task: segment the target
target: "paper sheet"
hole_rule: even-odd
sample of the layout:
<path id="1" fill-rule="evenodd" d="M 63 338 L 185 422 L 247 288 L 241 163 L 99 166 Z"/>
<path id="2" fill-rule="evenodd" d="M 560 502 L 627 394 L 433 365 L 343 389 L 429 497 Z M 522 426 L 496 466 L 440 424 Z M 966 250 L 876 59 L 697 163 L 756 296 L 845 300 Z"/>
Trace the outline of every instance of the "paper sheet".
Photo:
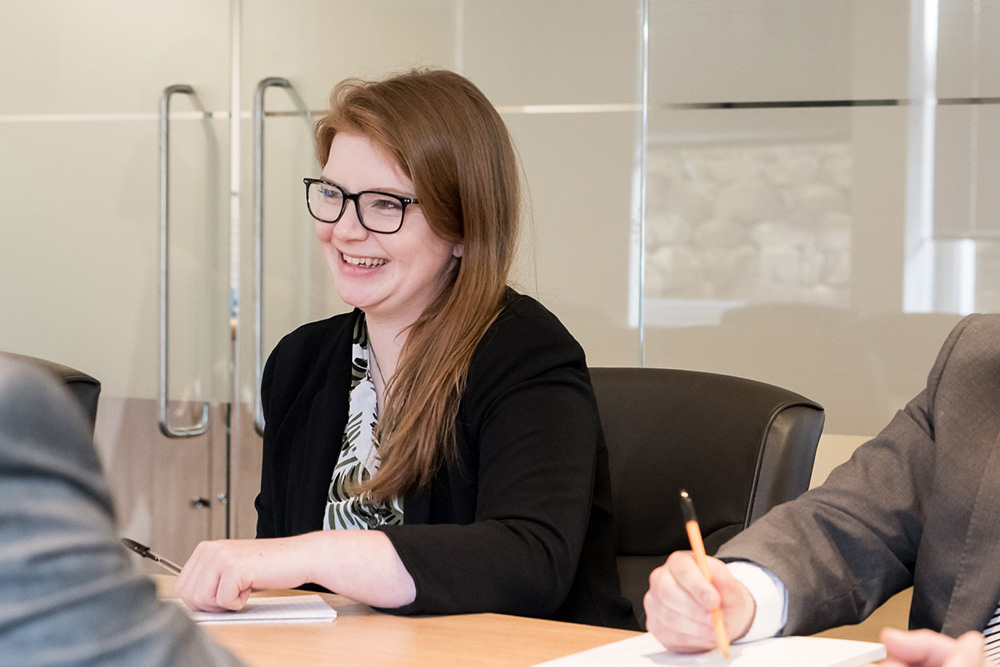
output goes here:
<path id="1" fill-rule="evenodd" d="M 785 637 L 732 645 L 730 657 L 727 661 L 718 650 L 700 654 L 676 654 L 667 652 L 651 634 L 647 633 L 638 636 L 540 664 L 549 667 L 603 667 L 610 664 L 619 667 L 771 667 L 808 665 L 812 667 L 858 667 L 885 657 L 885 649 L 882 644 L 856 641 L 811 637 Z"/>
<path id="2" fill-rule="evenodd" d="M 217 613 L 192 611 L 182 601 L 176 600 L 192 619 L 199 624 L 242 623 L 305 623 L 332 622 L 338 614 L 318 595 L 300 595 L 302 596 L 251 597 L 244 608 L 237 612 L 225 612 Z"/>

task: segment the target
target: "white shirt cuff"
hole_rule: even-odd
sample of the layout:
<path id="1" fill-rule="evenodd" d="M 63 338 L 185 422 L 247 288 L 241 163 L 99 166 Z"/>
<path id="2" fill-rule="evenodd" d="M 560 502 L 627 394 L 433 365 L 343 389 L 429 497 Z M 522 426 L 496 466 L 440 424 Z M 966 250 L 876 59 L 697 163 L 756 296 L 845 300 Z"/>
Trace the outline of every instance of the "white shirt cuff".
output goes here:
<path id="1" fill-rule="evenodd" d="M 756 611 L 752 624 L 745 636 L 739 642 L 747 642 L 777 636 L 787 623 L 787 589 L 777 576 L 770 571 L 750 561 L 733 561 L 726 564 L 731 574 L 747 588 L 755 601 Z"/>

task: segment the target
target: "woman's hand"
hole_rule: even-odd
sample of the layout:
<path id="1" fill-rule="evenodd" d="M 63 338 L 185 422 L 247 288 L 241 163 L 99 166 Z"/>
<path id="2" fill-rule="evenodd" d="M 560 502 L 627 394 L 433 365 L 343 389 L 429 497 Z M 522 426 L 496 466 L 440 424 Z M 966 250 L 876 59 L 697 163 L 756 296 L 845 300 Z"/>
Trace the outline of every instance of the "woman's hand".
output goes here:
<path id="1" fill-rule="evenodd" d="M 241 609 L 252 591 L 265 589 L 298 587 L 305 583 L 314 583 L 363 603 L 386 608 L 399 607 L 413 602 L 416 596 L 415 584 L 388 537 L 379 530 L 334 530 L 314 532 L 287 538 L 207 541 L 200 543 L 184 566 L 175 587 L 177 593 L 191 609 L 213 612 Z"/>
<path id="2" fill-rule="evenodd" d="M 690 550 L 671 553 L 664 565 L 654 570 L 650 577 L 650 588 L 644 599 L 648 630 L 669 650 L 680 652 L 694 652 L 710 650 L 716 647 L 716 638 L 711 620 L 710 611 L 720 608 L 731 641 L 744 636 L 752 624 L 756 607 L 755 602 L 746 587 L 734 578 L 724 563 L 714 558 L 707 558 L 712 581 L 705 580 Z"/>
<path id="3" fill-rule="evenodd" d="M 979 632 L 968 632 L 956 639 L 928 630 L 920 630 L 908 632 L 889 628 L 884 628 L 879 638 L 887 648 L 887 659 L 877 664 L 881 667 L 987 667 L 991 665 L 983 655 L 984 639 Z"/>
<path id="4" fill-rule="evenodd" d="M 175 587 L 177 593 L 191 609 L 215 612 L 241 609 L 252 591 L 270 588 L 292 588 L 311 580 L 309 568 L 316 555 L 308 550 L 306 540 L 300 537 L 257 540 L 228 540 L 208 541 L 200 543 L 184 566 Z"/>

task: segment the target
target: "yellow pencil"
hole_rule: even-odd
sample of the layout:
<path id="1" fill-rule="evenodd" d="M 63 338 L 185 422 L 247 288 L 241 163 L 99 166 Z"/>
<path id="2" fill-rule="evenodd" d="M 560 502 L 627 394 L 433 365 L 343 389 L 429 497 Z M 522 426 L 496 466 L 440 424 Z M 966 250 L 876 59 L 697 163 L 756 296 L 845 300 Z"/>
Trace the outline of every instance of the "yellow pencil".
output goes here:
<path id="1" fill-rule="evenodd" d="M 686 529 L 696 562 L 705 579 L 711 582 L 711 578 L 707 563 L 707 557 L 699 525 L 696 516 L 693 503 L 687 491 L 681 490 L 681 506 Z M 711 616 L 719 649 L 725 658 L 729 659 L 730 649 L 729 638 L 722 617 L 721 609 L 717 608 L 711 611 Z"/>

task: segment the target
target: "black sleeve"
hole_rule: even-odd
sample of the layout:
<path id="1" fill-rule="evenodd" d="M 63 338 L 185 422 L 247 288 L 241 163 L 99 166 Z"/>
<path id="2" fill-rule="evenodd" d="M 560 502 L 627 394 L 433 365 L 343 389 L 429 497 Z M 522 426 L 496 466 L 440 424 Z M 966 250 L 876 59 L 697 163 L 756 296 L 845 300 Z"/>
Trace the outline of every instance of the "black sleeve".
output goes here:
<path id="1" fill-rule="evenodd" d="M 319 370 L 329 365 L 329 356 L 335 353 L 335 345 L 331 344 L 330 330 L 339 332 L 339 328 L 329 326 L 333 319 L 304 325 L 284 336 L 269 355 L 262 372 L 261 385 L 261 402 L 264 421 L 262 463 L 260 492 L 254 502 L 257 513 L 257 538 L 284 537 L 288 535 L 287 499 L 289 494 L 289 459 L 302 444 L 286 434 L 296 429 L 295 421 L 305 419 L 302 413 L 294 408 L 296 401 L 306 392 L 315 391 L 316 382 L 321 382 Z"/>
<path id="2" fill-rule="evenodd" d="M 263 442 L 260 492 L 255 500 L 258 538 L 283 537 L 321 528 L 322 508 L 330 478 L 339 450 L 329 447 L 327 443 L 340 440 L 346 420 L 349 383 L 351 334 L 357 311 L 304 325 L 282 338 L 269 356 L 262 374 L 261 397 L 265 424 Z"/>
<path id="3" fill-rule="evenodd" d="M 416 601 L 396 613 L 453 613 L 487 611 L 549 617 L 565 598 L 573 582 L 587 530 L 592 501 L 597 452 L 603 437 L 582 349 L 554 317 L 536 304 L 537 310 L 516 309 L 504 315 L 481 342 L 471 365 L 459 417 L 460 439 L 465 439 L 464 470 L 451 470 L 449 475 L 471 475 L 476 490 L 474 520 L 466 525 L 408 525 L 384 528 L 416 584 Z"/>
<path id="4" fill-rule="evenodd" d="M 269 461 L 273 460 L 273 441 L 274 423 L 272 419 L 276 411 L 271 409 L 272 403 L 271 397 L 274 380 L 274 368 L 281 344 L 281 341 L 268 358 L 263 369 L 260 389 L 262 412 L 265 422 L 262 459 L 264 469 L 262 470 L 260 491 L 254 502 L 257 515 L 256 538 L 268 538 L 277 536 L 277 532 L 272 509 L 273 493 L 273 479 L 266 469 Z M 268 424 L 273 424 L 269 430 Z"/>

